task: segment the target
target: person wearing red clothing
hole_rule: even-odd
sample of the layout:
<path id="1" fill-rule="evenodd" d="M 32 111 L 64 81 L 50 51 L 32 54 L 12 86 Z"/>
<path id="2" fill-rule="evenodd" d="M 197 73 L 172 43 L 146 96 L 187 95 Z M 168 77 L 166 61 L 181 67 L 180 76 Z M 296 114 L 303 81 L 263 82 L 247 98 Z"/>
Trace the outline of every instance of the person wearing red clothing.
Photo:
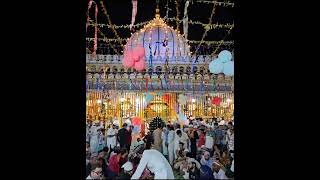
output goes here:
<path id="1" fill-rule="evenodd" d="M 119 175 L 120 169 L 121 165 L 120 167 L 121 161 L 123 162 L 122 158 L 123 159 L 125 159 L 128 154 L 127 150 L 125 149 L 121 149 L 119 153 L 118 151 L 117 153 L 112 155 L 109 160 L 109 165 L 107 170 L 108 174 L 108 178 L 114 179 L 115 177 Z"/>
<path id="2" fill-rule="evenodd" d="M 198 143 L 198 148 L 201 148 L 201 146 L 205 145 L 205 132 L 202 128 L 199 138 Z"/>

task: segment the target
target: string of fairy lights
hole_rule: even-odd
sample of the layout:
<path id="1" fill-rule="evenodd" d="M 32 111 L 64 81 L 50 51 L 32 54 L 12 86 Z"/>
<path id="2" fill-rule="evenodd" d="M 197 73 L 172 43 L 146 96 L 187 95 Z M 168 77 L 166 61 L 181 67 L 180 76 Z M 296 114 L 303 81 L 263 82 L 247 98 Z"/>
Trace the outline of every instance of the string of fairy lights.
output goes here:
<path id="1" fill-rule="evenodd" d="M 233 3 L 229 1 L 222 2 L 214 1 L 199 0 L 196 0 L 198 1 L 194 1 L 198 3 L 213 4 L 225 7 L 232 7 L 232 8 L 234 7 L 234 3 Z"/>
<path id="2" fill-rule="evenodd" d="M 192 40 L 188 40 L 188 43 L 191 44 L 200 44 L 200 43 L 208 45 L 222 45 L 227 46 L 234 45 L 234 41 L 226 41 L 222 40 L 216 41 L 204 41 L 200 42 L 202 41 Z M 119 40 L 120 39 L 109 38 L 98 38 L 98 41 L 109 42 L 118 42 Z M 94 38 L 86 38 L 86 40 L 90 42 L 94 40 Z M 125 38 L 121 38 L 120 40 L 123 42 L 125 42 L 128 40 Z"/>
<path id="3" fill-rule="evenodd" d="M 209 24 L 202 23 L 199 21 L 194 21 L 190 20 L 189 19 L 188 24 L 195 25 L 200 25 L 205 29 L 211 30 L 218 29 L 230 29 L 234 27 L 234 23 L 227 23 L 223 24 L 216 22 L 218 23 L 211 24 L 213 23 Z M 99 24 L 99 22 L 97 25 L 98 27 L 102 27 L 118 29 L 128 29 L 130 28 L 130 24 L 122 25 L 112 25 L 112 26 L 108 24 Z M 142 27 L 147 24 L 148 24 L 149 21 L 146 21 L 133 25 L 133 27 L 138 28 Z M 183 20 L 182 19 L 172 18 L 163 18 L 164 20 L 173 21 L 179 21 L 179 23 L 183 22 Z M 95 25 L 93 20 L 90 20 L 90 22 L 89 26 L 93 26 Z"/>
<path id="4" fill-rule="evenodd" d="M 213 52 L 211 55 L 215 55 L 217 52 L 219 48 L 222 44 L 221 42 Z M 222 41 L 231 33 L 232 29 L 230 29 L 225 36 Z"/>
<path id="5" fill-rule="evenodd" d="M 204 39 L 207 35 L 207 33 L 209 29 L 207 28 L 206 28 L 204 33 L 203 34 L 200 42 L 196 49 L 195 53 L 196 55 L 198 51 L 200 47 L 200 46 L 202 43 Z M 216 9 L 216 5 L 214 5 L 212 9 L 211 16 L 210 14 L 209 21 L 209 26 L 212 22 L 212 19 L 214 14 L 215 14 Z"/>
<path id="6" fill-rule="evenodd" d="M 178 4 L 177 0 L 175 0 L 176 10 L 176 29 L 179 30 L 180 21 L 178 21 L 180 13 L 179 10 L 179 2 Z"/>
<path id="7" fill-rule="evenodd" d="M 212 24 L 212 17 L 214 13 L 211 13 L 208 24 L 203 23 L 199 21 L 188 20 L 188 24 L 194 25 L 198 25 L 202 26 L 205 30 L 205 32 L 202 36 L 201 40 L 190 40 L 186 41 L 190 44 L 198 45 L 197 50 L 201 44 L 212 45 L 217 46 L 215 50 L 213 51 L 212 55 L 215 55 L 220 46 L 224 46 L 232 45 L 235 43 L 232 41 L 225 41 L 226 38 L 231 32 L 234 27 L 234 23 L 228 23 L 224 24 L 218 23 Z M 102 11 L 107 18 L 107 24 L 99 24 L 95 21 L 90 21 L 89 26 L 91 27 L 97 24 L 99 34 L 102 38 L 95 39 L 99 41 L 107 42 L 116 54 L 120 55 L 118 50 L 114 47 L 114 43 L 118 43 L 122 46 L 127 40 L 127 38 L 120 38 L 120 37 L 117 31 L 119 29 L 130 29 L 130 24 L 118 25 L 112 24 L 111 19 L 104 5 L 102 0 L 100 0 L 100 6 L 101 4 Z M 207 34 L 210 30 L 215 30 L 217 29 L 225 29 L 227 32 L 222 40 L 214 41 L 206 41 L 204 40 Z M 192 3 L 212 4 L 214 6 L 218 6 L 234 8 L 234 3 L 227 1 L 222 2 L 214 1 L 193 0 Z M 175 22 L 177 26 L 177 32 L 179 27 L 183 20 L 179 19 L 180 12 L 179 11 L 179 5 L 176 0 L 175 1 L 177 11 L 176 17 L 169 18 L 169 17 L 163 18 L 169 22 Z M 107 35 L 102 32 L 102 28 L 106 28 L 110 28 L 115 36 L 115 38 L 107 38 Z M 136 30 L 146 25 L 150 21 L 144 21 L 146 22 L 141 22 L 134 25 L 133 26 Z M 130 80 L 129 84 L 132 84 L 133 88 L 138 89 L 134 86 L 138 86 L 135 81 Z M 203 82 L 200 86 L 206 86 L 213 81 Z M 117 82 L 112 80 L 113 86 L 114 84 L 114 89 L 117 89 Z M 89 37 L 85 39 L 90 42 L 94 41 L 94 38 L 89 38 Z M 221 112 L 222 115 L 222 108 L 218 107 L 217 112 Z M 142 87 L 140 83 L 140 92 L 144 92 Z M 192 93 L 191 97 L 196 97 L 193 91 Z M 206 104 L 203 99 L 200 104 Z M 157 81 L 158 83 L 159 88 L 161 81 Z M 131 98 L 131 102 L 135 100 L 135 98 Z M 186 81 L 188 85 L 190 82 Z M 90 52 L 90 49 L 86 49 Z M 167 86 L 169 85 L 171 86 L 170 82 Z M 195 55 L 198 53 L 194 53 Z M 182 83 L 185 81 L 181 81 Z"/>
<path id="8" fill-rule="evenodd" d="M 111 27 L 112 31 L 113 31 L 117 39 L 121 39 L 120 38 L 117 32 L 113 26 L 113 24 L 112 24 L 110 16 L 108 15 L 106 7 L 104 5 L 102 0 L 100 0 L 100 3 L 104 13 L 106 15 L 108 22 Z M 123 46 L 124 46 L 121 41 L 119 41 L 122 47 Z"/>
<path id="9" fill-rule="evenodd" d="M 205 44 L 210 46 L 213 45 L 218 47 L 211 54 L 215 54 L 218 49 L 222 46 L 229 46 L 235 43 L 232 41 L 225 41 L 225 38 L 229 35 L 231 31 L 234 27 L 234 23 L 230 23 L 222 24 L 218 23 L 212 24 L 212 17 L 215 12 L 215 7 L 217 6 L 230 7 L 234 8 L 234 3 L 227 1 L 222 2 L 214 1 L 204 1 L 201 0 L 197 1 L 192 1 L 192 3 L 196 2 L 197 3 L 213 4 L 214 6 L 210 16 L 208 24 L 197 21 L 189 20 L 187 24 L 196 25 L 201 25 L 205 30 L 200 41 L 198 40 L 187 40 L 189 44 L 194 44 L 198 46 L 193 54 L 197 54 L 198 51 L 201 44 Z M 123 48 L 127 38 L 120 38 L 116 30 L 117 29 L 130 29 L 130 24 L 118 25 L 112 24 L 112 21 L 102 0 L 100 0 L 100 4 L 102 9 L 102 11 L 107 18 L 108 24 L 99 24 L 90 19 L 89 26 L 94 26 L 96 25 L 101 28 L 105 27 L 110 28 L 114 34 L 116 38 L 115 39 L 111 38 L 107 38 L 106 34 L 105 34 L 98 28 L 98 33 L 104 38 L 98 38 L 99 42 L 100 41 L 108 42 L 115 53 L 119 55 L 119 53 L 116 49 L 112 44 L 118 42 Z M 222 40 L 214 41 L 206 41 L 204 40 L 209 30 L 224 29 L 228 30 L 227 35 Z M 179 3 L 175 0 L 176 8 L 176 17 L 168 18 L 170 17 L 165 17 L 164 20 L 173 22 L 175 21 L 178 29 L 180 23 L 184 21 L 178 18 L 180 14 L 179 9 Z M 135 28 L 139 28 L 144 26 L 150 21 L 141 22 L 132 26 Z M 87 38 L 88 41 L 92 41 L 92 38 Z"/>

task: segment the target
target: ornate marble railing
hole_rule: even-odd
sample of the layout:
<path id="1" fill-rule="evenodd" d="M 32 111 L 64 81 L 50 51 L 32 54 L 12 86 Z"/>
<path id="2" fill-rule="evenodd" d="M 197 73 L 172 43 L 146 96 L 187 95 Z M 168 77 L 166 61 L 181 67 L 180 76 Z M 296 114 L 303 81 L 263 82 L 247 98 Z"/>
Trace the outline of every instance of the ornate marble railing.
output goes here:
<path id="1" fill-rule="evenodd" d="M 172 57 L 168 58 L 169 62 L 169 64 L 207 64 L 211 62 L 214 58 L 214 57 L 209 55 L 207 56 L 200 55 L 198 56 L 188 56 L 184 57 L 180 56 L 176 57 Z M 116 64 L 122 61 L 123 57 L 123 55 L 105 55 L 99 54 L 95 57 L 94 58 L 91 54 L 87 54 L 86 57 L 86 62 L 92 64 L 97 64 L 106 63 Z M 158 64 L 163 64 L 165 61 L 167 59 L 160 56 L 154 56 L 152 62 Z M 148 64 L 148 58 L 150 57 L 146 57 Z"/>
<path id="2" fill-rule="evenodd" d="M 197 83 L 193 82 L 193 83 L 187 81 L 183 82 L 163 81 L 159 82 L 152 82 L 148 83 L 148 90 L 152 91 L 155 90 L 161 90 L 173 92 L 189 91 L 190 92 L 211 92 L 213 91 L 218 92 L 222 92 L 233 91 L 234 87 L 233 88 L 233 84 L 229 84 L 225 83 L 224 84 L 214 83 L 211 81 L 204 83 L 197 82 Z M 126 80 L 128 81 L 121 80 L 119 81 L 110 81 L 100 82 L 88 81 L 87 84 L 87 89 L 104 90 L 121 90 L 140 91 L 144 91 L 146 88 L 146 82 L 144 81 L 134 81 Z"/>
<path id="3" fill-rule="evenodd" d="M 150 88 L 155 90 L 160 89 L 170 91 L 233 91 L 233 77 L 225 76 L 222 74 L 217 75 L 211 74 L 208 70 L 208 64 L 214 58 L 210 56 L 199 56 L 197 60 L 196 57 L 189 57 L 169 58 L 169 69 L 166 70 L 164 60 L 160 57 L 153 59 L 152 68 L 148 67 L 147 71 L 141 73 L 131 71 L 133 70 L 124 68 L 121 62 L 123 56 L 113 55 L 98 55 L 94 59 L 89 53 L 87 56 L 87 86 L 91 89 L 110 89 L 114 88 L 114 81 L 117 85 L 116 89 L 121 90 L 140 90 L 145 89 L 145 82 L 148 78 L 150 83 Z"/>

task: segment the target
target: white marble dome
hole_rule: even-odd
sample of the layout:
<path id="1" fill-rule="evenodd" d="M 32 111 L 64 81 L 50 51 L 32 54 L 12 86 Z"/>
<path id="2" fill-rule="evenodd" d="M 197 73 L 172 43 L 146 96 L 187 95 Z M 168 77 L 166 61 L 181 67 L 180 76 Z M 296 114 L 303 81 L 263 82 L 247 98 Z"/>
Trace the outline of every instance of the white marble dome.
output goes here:
<path id="1" fill-rule="evenodd" d="M 145 27 L 133 34 L 128 40 L 126 44 L 125 48 L 131 49 L 141 44 L 145 49 L 145 55 L 148 60 L 150 56 L 150 46 L 151 48 L 151 53 L 153 57 L 160 56 L 162 59 L 166 57 L 166 55 L 170 58 L 180 56 L 185 57 L 190 55 L 190 47 L 187 42 L 186 39 L 175 30 L 171 27 L 170 27 L 160 18 L 159 14 L 156 14 L 156 17 L 148 23 Z M 167 40 L 167 45 L 165 45 Z M 167 54 L 166 52 L 167 49 Z"/>

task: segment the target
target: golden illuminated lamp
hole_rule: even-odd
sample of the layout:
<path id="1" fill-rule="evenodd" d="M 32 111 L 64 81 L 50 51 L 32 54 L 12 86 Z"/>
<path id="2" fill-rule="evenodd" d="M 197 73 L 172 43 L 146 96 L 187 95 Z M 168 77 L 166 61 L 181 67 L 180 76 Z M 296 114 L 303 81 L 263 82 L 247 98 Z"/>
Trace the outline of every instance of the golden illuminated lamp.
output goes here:
<path id="1" fill-rule="evenodd" d="M 167 109 L 168 107 L 168 106 L 165 102 L 159 101 L 152 101 L 152 103 L 151 101 L 149 105 L 150 109 L 154 110 L 152 111 L 157 111 L 161 113 L 162 111 Z"/>

